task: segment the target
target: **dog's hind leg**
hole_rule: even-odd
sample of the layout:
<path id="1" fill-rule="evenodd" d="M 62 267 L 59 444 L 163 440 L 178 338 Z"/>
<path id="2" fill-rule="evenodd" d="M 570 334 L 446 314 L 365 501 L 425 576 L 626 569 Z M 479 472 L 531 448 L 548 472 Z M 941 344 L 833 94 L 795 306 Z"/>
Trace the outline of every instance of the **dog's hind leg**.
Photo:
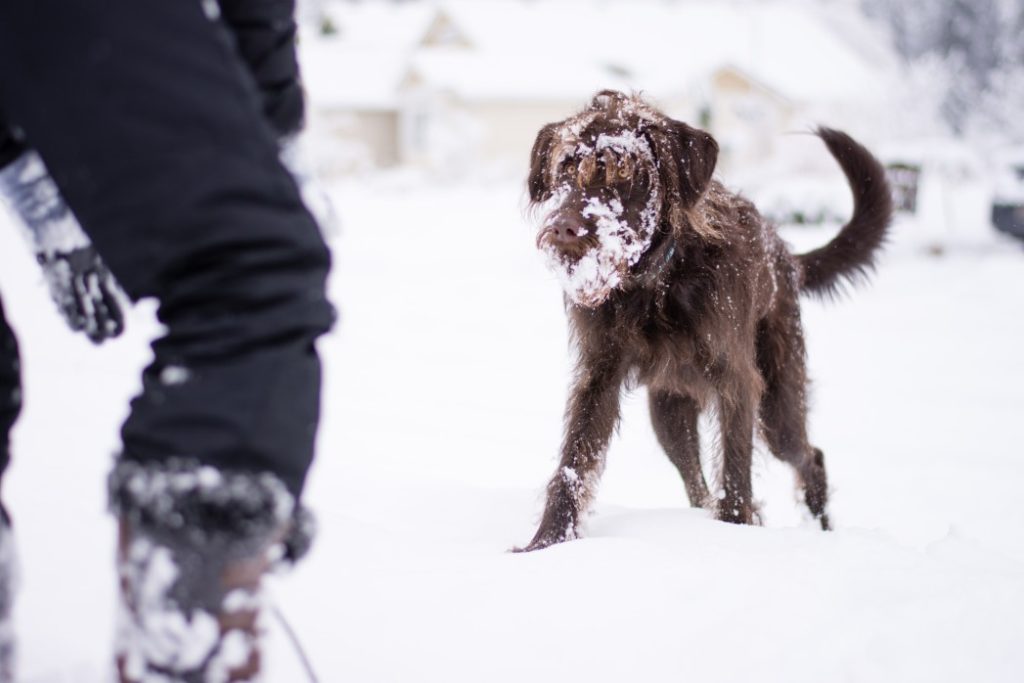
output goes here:
<path id="1" fill-rule="evenodd" d="M 809 444 L 806 428 L 807 413 L 805 353 L 799 312 L 791 309 L 789 315 L 761 323 L 758 336 L 758 364 L 766 384 L 760 405 L 760 417 L 762 433 L 772 454 L 795 468 L 807 507 L 825 531 L 831 527 L 827 511 L 828 487 L 823 452 Z"/>
<path id="2" fill-rule="evenodd" d="M 649 393 L 649 404 L 652 422 L 657 438 L 670 460 L 678 470 L 683 480 L 691 505 L 699 507 L 707 507 L 711 499 L 701 466 L 698 428 L 699 406 L 693 398 L 676 393 L 651 389 Z"/>
<path id="3" fill-rule="evenodd" d="M 598 481 L 604 469 L 606 449 L 619 419 L 620 395 L 623 379 L 623 367 L 617 359 L 606 357 L 598 361 L 581 363 L 575 385 L 568 401 L 564 439 L 559 467 L 548 484 L 546 505 L 539 528 L 529 545 L 516 551 L 532 551 L 579 537 L 581 521 L 595 492 Z"/>

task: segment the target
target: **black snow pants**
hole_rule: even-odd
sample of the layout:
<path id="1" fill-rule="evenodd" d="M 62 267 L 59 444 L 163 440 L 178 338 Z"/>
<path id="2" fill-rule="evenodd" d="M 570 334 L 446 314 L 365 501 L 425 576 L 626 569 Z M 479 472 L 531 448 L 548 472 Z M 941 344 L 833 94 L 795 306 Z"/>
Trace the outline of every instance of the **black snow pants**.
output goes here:
<path id="1" fill-rule="evenodd" d="M 10 460 L 10 432 L 20 413 L 22 392 L 21 388 L 20 361 L 17 339 L 7 320 L 0 299 L 0 477 L 5 472 Z M 24 152 L 24 145 L 15 138 L 14 132 L 5 122 L 4 116 L 0 112 L 0 170 Z"/>
<path id="2" fill-rule="evenodd" d="M 2 304 L 0 302 L 0 474 L 7 467 L 10 458 L 9 445 L 9 433 L 19 414 L 21 405 L 20 362 L 16 337 L 5 319 Z"/>
<path id="3" fill-rule="evenodd" d="M 15 138 L 14 131 L 5 123 L 3 115 L 0 113 L 0 168 L 2 168 L 18 157 L 24 150 L 24 145 Z"/>
<path id="4" fill-rule="evenodd" d="M 22 134 L 18 138 L 41 154 L 63 195 L 113 273 L 133 299 L 156 297 L 166 334 L 153 344 L 155 360 L 144 372 L 142 389 L 122 430 L 124 458 L 144 462 L 190 457 L 220 468 L 271 471 L 298 495 L 311 461 L 319 413 L 320 366 L 313 341 L 333 324 L 333 311 L 324 294 L 330 255 L 290 176 L 278 160 L 276 139 L 301 127 L 302 99 L 295 70 L 291 0 L 223 0 L 220 17 L 200 0 L 13 0 L 0 4 L 0 110 Z M 0 153 L 19 144 L 0 135 Z"/>

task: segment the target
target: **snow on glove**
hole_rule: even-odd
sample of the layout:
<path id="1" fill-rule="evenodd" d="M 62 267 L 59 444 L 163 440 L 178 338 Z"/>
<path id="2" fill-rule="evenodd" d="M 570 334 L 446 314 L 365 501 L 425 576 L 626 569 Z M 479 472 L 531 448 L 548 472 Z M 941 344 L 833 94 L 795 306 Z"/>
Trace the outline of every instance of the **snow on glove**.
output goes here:
<path id="1" fill-rule="evenodd" d="M 62 198 L 56 185 L 38 154 L 29 150 L 0 171 L 0 194 L 10 206 L 43 271 L 52 298 L 72 330 L 83 331 L 95 344 L 120 335 L 124 328 L 122 302 L 126 297 Z"/>

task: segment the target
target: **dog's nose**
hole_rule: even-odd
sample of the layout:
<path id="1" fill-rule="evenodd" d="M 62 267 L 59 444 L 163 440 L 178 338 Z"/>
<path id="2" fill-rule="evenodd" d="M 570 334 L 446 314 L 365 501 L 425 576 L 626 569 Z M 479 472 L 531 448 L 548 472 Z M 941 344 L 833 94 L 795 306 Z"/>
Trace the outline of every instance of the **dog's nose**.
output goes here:
<path id="1" fill-rule="evenodd" d="M 547 222 L 540 236 L 539 242 L 547 241 L 555 246 L 571 246 L 579 242 L 582 237 L 587 233 L 586 229 L 565 217 L 559 216 L 551 219 Z"/>

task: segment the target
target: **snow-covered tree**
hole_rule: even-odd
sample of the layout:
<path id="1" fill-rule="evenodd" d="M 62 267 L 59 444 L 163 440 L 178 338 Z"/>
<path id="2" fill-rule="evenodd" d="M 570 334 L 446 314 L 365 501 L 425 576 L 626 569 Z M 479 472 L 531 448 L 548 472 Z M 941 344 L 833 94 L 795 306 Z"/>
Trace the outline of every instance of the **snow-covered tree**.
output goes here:
<path id="1" fill-rule="evenodd" d="M 1001 64 L 1000 13 L 995 0 L 951 0 L 944 14 L 937 39 L 936 49 L 945 56 L 954 76 L 943 105 L 943 112 L 947 120 L 957 133 L 963 132 L 990 85 L 993 74 Z"/>
<path id="2" fill-rule="evenodd" d="M 910 63 L 938 58 L 944 63 L 946 90 L 941 106 L 942 115 L 953 131 L 961 134 L 985 131 L 988 138 L 993 133 L 1006 137 L 1024 139 L 1024 121 L 1019 122 L 1023 95 L 1020 88 L 1024 82 L 1024 0 L 861 0 L 865 12 L 889 28 L 896 50 Z"/>

